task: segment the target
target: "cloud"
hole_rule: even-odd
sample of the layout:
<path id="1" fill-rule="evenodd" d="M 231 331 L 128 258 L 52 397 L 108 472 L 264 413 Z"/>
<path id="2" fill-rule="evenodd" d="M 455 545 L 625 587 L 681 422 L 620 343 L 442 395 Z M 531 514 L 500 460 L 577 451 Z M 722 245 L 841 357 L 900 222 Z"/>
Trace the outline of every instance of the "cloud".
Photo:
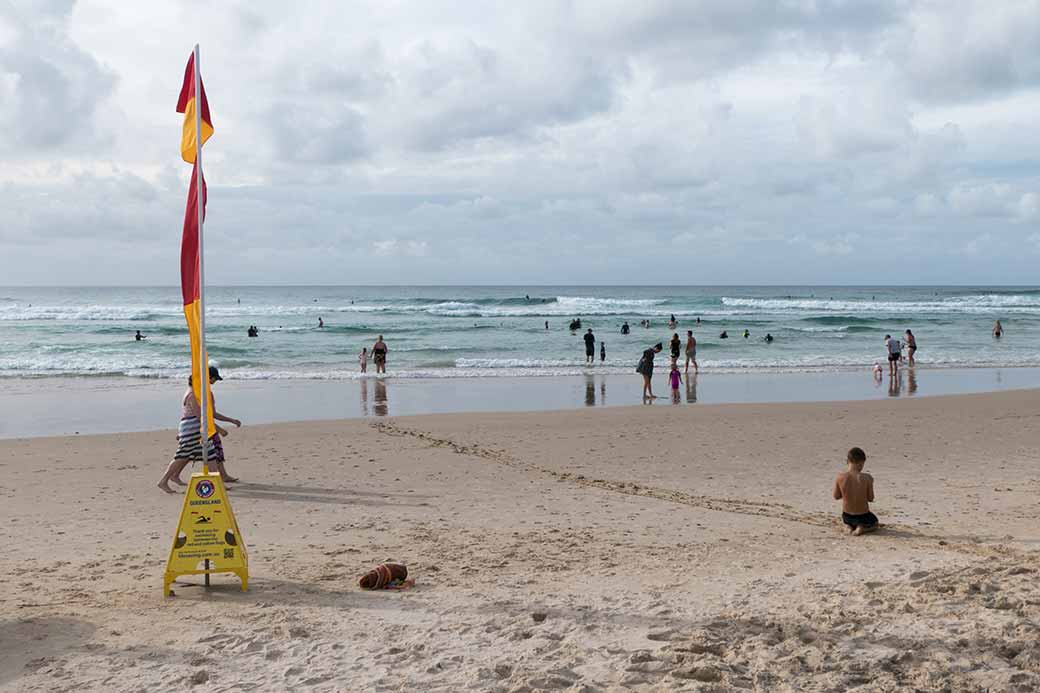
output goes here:
<path id="1" fill-rule="evenodd" d="M 968 99 L 990 98 L 1002 92 L 1040 86 L 1040 55 L 1035 48 L 1040 42 L 1040 8 L 1033 0 L 1012 0 L 996 3 L 955 0 L 951 2 L 915 2 L 904 19 L 897 40 L 893 40 L 887 48 L 896 64 L 902 65 L 918 99 L 944 102 Z"/>
<path id="2" fill-rule="evenodd" d="M 1015 250 L 1032 246 L 1040 207 L 1039 139 L 1032 126 L 1040 101 L 1036 46 L 1040 9 L 1035 2 L 784 0 L 496 2 L 480 7 L 443 3 L 313 2 L 305 12 L 285 13 L 284 4 L 263 0 L 212 5 L 211 18 L 198 33 L 190 20 L 199 4 L 94 2 L 6 4 L 0 12 L 0 124 L 9 135 L 0 140 L 0 272 L 12 282 L 174 283 L 188 169 L 177 158 L 181 122 L 173 107 L 185 58 L 198 38 L 217 131 L 205 150 L 211 194 L 207 247 L 214 282 L 588 283 L 899 282 L 911 273 L 922 281 L 1034 281 Z M 898 247 L 901 255 L 879 266 L 857 260 L 880 247 Z"/>
<path id="3" fill-rule="evenodd" d="M 42 2 L 20 5 L 5 2 L 0 8 L 0 125 L 6 135 L 0 139 L 0 151 L 15 156 L 82 148 L 105 143 L 106 133 L 98 127 L 96 117 L 99 104 L 112 93 L 116 77 L 71 40 L 68 31 L 72 2 Z"/>
<path id="4" fill-rule="evenodd" d="M 384 256 L 400 256 L 421 257 L 428 254 L 429 246 L 426 241 L 412 240 L 387 239 L 372 242 L 373 250 L 377 255 Z"/>

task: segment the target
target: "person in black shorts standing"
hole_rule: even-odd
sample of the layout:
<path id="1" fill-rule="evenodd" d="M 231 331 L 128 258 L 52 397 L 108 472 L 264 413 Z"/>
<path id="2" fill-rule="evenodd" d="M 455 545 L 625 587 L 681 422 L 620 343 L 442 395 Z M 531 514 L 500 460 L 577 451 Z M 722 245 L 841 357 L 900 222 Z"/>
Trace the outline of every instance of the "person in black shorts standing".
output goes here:
<path id="1" fill-rule="evenodd" d="M 676 363 L 679 357 L 681 348 L 681 341 L 679 336 L 677 333 L 673 333 L 673 337 L 670 341 L 670 351 L 672 362 Z"/>
<path id="2" fill-rule="evenodd" d="M 592 328 L 589 328 L 583 338 L 585 343 L 586 363 L 591 364 L 595 362 L 595 339 Z"/>

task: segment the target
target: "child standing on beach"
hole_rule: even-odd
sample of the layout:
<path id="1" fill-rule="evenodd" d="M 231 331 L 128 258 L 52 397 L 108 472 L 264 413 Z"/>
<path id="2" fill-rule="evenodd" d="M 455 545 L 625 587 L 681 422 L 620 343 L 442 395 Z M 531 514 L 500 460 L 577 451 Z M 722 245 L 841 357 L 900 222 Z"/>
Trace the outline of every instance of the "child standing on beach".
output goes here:
<path id="1" fill-rule="evenodd" d="M 363 347 L 362 352 L 360 352 L 358 356 L 360 367 L 360 373 L 367 373 L 367 369 L 368 357 L 367 347 Z"/>
<path id="2" fill-rule="evenodd" d="M 680 403 L 680 396 L 679 387 L 682 382 L 682 378 L 677 361 L 673 360 L 671 364 L 671 370 L 669 376 L 672 398 L 673 403 Z"/>
<path id="3" fill-rule="evenodd" d="M 869 503 L 874 501 L 874 481 L 871 475 L 863 472 L 866 459 L 865 451 L 858 447 L 852 447 L 847 454 L 847 470 L 837 476 L 833 491 L 833 499 L 842 501 L 842 518 L 846 532 L 857 536 L 877 530 L 879 524 L 878 519 L 869 509 Z"/>

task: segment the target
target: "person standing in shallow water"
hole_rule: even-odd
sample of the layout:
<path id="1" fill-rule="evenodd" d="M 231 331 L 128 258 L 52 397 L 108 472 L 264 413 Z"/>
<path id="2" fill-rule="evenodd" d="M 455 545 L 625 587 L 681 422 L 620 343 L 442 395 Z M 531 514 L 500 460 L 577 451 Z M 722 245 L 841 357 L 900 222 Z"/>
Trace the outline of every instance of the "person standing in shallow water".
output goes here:
<path id="1" fill-rule="evenodd" d="M 696 359 L 696 339 L 693 335 L 692 330 L 687 330 L 687 339 L 685 349 L 686 360 L 685 361 L 685 372 L 688 374 L 690 364 L 693 363 L 695 369 L 695 373 L 699 372 L 699 366 Z"/>
<path id="2" fill-rule="evenodd" d="M 905 342 L 908 352 L 908 367 L 915 367 L 915 353 L 917 350 L 916 340 L 910 329 L 905 330 Z"/>
<path id="3" fill-rule="evenodd" d="M 586 359 L 586 363 L 591 364 L 595 363 L 595 339 L 592 328 L 589 328 L 583 338 L 585 343 Z"/>
<path id="4" fill-rule="evenodd" d="M 670 352 L 673 363 L 677 363 L 681 349 L 681 341 L 679 335 L 673 332 L 673 336 L 670 341 Z"/>
<path id="5" fill-rule="evenodd" d="M 383 340 L 383 336 L 379 335 L 373 347 L 372 352 L 374 362 L 376 366 L 376 373 L 386 374 L 386 359 L 388 351 L 388 347 Z"/>
<path id="6" fill-rule="evenodd" d="M 663 345 L 659 343 L 654 346 L 644 351 L 642 357 L 637 365 L 636 372 L 640 373 L 643 377 L 643 391 L 642 395 L 644 403 L 657 397 L 652 393 L 652 380 L 654 365 L 654 359 L 655 355 L 663 350 Z"/>

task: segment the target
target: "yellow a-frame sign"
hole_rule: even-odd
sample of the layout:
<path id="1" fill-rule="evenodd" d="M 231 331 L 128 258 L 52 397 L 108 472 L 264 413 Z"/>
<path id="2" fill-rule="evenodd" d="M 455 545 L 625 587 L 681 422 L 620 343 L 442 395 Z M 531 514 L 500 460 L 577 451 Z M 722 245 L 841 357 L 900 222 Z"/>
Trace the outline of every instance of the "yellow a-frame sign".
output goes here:
<path id="1" fill-rule="evenodd" d="M 222 573 L 234 573 L 240 578 L 242 592 L 248 589 L 248 562 L 246 548 L 219 473 L 203 473 L 192 474 L 185 496 L 184 504 L 164 575 L 164 596 L 169 596 L 171 584 L 176 577 L 183 575 Z"/>

